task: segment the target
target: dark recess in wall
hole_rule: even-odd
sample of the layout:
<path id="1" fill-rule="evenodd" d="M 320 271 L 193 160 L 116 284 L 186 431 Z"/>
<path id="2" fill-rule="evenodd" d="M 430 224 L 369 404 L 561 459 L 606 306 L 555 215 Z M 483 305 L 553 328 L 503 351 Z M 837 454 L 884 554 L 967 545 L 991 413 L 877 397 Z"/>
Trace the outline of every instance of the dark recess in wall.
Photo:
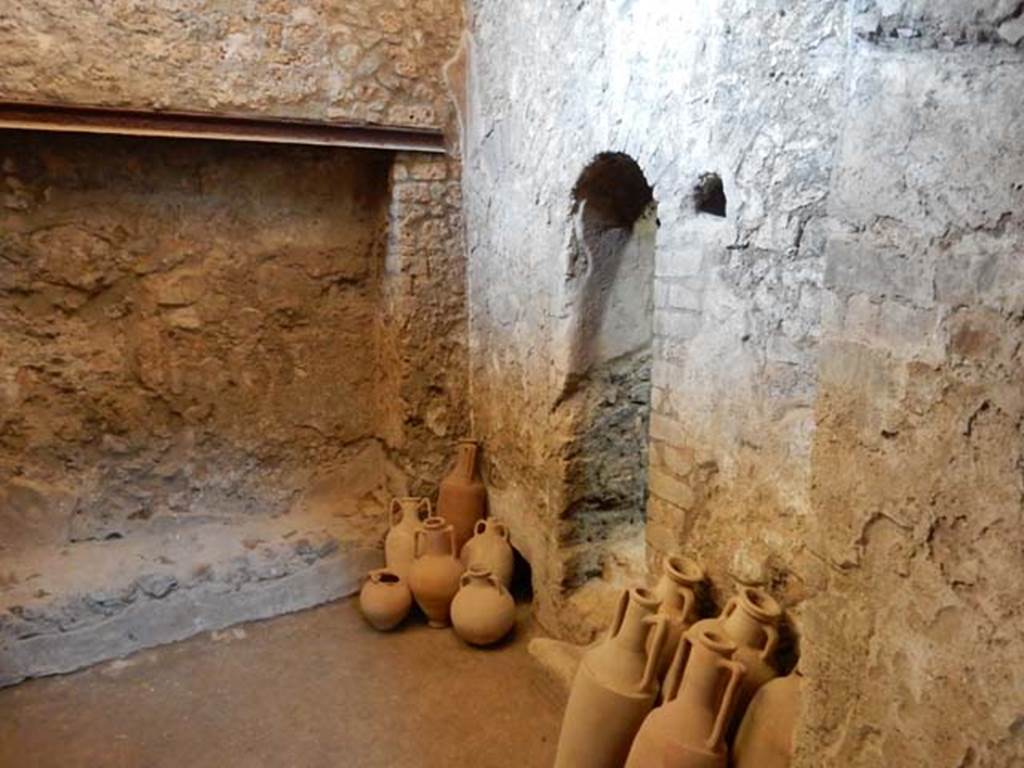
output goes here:
<path id="1" fill-rule="evenodd" d="M 697 212 L 722 217 L 726 217 L 727 202 L 720 175 L 712 173 L 706 173 L 701 176 L 695 188 L 695 202 Z"/>

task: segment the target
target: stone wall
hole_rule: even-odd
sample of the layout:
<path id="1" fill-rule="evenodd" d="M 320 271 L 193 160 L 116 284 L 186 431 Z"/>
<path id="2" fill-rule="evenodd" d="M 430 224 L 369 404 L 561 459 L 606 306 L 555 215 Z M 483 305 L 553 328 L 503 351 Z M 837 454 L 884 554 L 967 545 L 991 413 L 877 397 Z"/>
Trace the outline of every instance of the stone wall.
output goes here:
<path id="1" fill-rule="evenodd" d="M 572 240 L 572 190 L 593 158 L 608 151 L 628 154 L 653 187 L 657 210 L 653 383 L 647 521 L 648 556 L 681 549 L 704 560 L 718 603 L 740 583 L 763 584 L 785 604 L 809 689 L 798 737 L 800 766 L 1003 766 L 1024 759 L 1024 700 L 1007 671 L 1019 661 L 1024 627 L 1016 606 L 1022 554 L 1021 315 L 1024 179 L 1024 52 L 1020 3 L 814 2 L 706 1 L 682 10 L 653 0 L 506 6 L 481 0 L 470 3 L 469 89 L 463 141 L 469 261 L 471 391 L 475 432 L 486 442 L 492 510 L 511 524 L 514 540 L 533 565 L 538 617 L 553 632 L 585 640 L 602 615 L 563 575 L 567 556 L 558 536 L 569 485 L 563 447 L 577 436 L 559 409 L 562 307 L 566 257 Z M 699 186 L 708 173 L 722 178 L 727 215 L 701 211 Z"/>
<path id="2" fill-rule="evenodd" d="M 52 544 L 130 536 L 158 525 L 276 514 L 307 504 L 318 495 L 366 497 L 375 507 L 384 503 L 389 480 L 378 432 L 374 336 L 387 234 L 388 158 L 374 153 L 246 146 L 202 142 L 59 136 L 12 132 L 0 135 L 0 152 L 6 193 L 0 213 L 0 318 L 3 342 L 0 459 L 8 500 L 2 516 L 5 544 Z"/>
<path id="3" fill-rule="evenodd" d="M 364 0 L 357 2 L 258 0 L 193 0 L 165 3 L 107 2 L 83 3 L 66 0 L 39 0 L 29 3 L 12 3 L 0 11 L 0 100 L 81 104 L 128 108 L 241 114 L 433 128 L 447 125 L 451 110 L 442 84 L 441 67 L 455 50 L 461 27 L 460 0 Z"/>
<path id="4" fill-rule="evenodd" d="M 79 666 L 231 623 L 306 607 L 353 592 L 366 569 L 379 566 L 390 496 L 435 491 L 454 440 L 467 434 L 466 314 L 458 163 L 443 156 L 200 141 L 64 135 L 9 131 L 0 133 L 0 555 L 0 685 Z"/>
<path id="5" fill-rule="evenodd" d="M 387 253 L 384 265 L 382 310 L 379 316 L 380 344 L 377 397 L 381 405 L 380 435 L 408 479 L 410 493 L 432 495 L 451 458 L 454 440 L 467 436 L 469 425 L 467 389 L 466 286 L 461 197 L 461 165 L 457 160 L 440 155 L 398 153 L 392 166 Z"/>

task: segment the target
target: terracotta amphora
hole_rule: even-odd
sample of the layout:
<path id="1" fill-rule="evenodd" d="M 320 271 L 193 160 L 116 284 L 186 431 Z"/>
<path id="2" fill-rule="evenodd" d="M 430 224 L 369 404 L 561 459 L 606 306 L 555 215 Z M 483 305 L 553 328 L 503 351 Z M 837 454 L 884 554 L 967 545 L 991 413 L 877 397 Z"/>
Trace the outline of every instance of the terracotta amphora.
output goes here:
<path id="1" fill-rule="evenodd" d="M 554 768 L 621 768 L 628 754 L 634 736 L 653 705 L 658 691 L 657 666 L 666 632 L 664 619 L 657 617 L 658 601 L 648 589 L 636 588 L 622 593 L 614 621 L 605 640 L 584 654 L 572 686 L 562 723 Z M 654 636 L 648 651 L 648 635 Z"/>
<path id="2" fill-rule="evenodd" d="M 663 564 L 663 573 L 654 590 L 655 597 L 660 601 L 658 613 L 666 618 L 667 637 L 659 660 L 658 679 L 663 679 L 668 670 L 682 634 L 697 619 L 696 604 L 696 591 L 705 578 L 705 571 L 697 562 L 690 558 L 678 555 L 666 557 Z"/>
<path id="3" fill-rule="evenodd" d="M 793 736 L 799 711 L 803 678 L 797 671 L 784 677 L 774 679 L 760 688 L 751 701 L 739 727 L 732 750 L 732 765 L 736 768 L 789 768 L 793 753 Z"/>
<path id="4" fill-rule="evenodd" d="M 691 640 L 690 633 L 684 634 L 678 646 L 666 680 L 665 703 L 646 718 L 632 746 L 625 768 L 726 768 L 728 761 L 728 749 L 725 738 L 744 672 L 743 665 L 731 659 L 737 649 L 736 644 L 714 629 L 700 629 Z"/>
<path id="5" fill-rule="evenodd" d="M 409 576 L 409 586 L 416 602 L 427 616 L 429 626 L 440 628 L 448 625 L 450 605 L 459 588 L 464 567 L 457 557 L 453 527 L 440 517 L 434 516 L 427 518 L 415 535 L 414 557 Z"/>
<path id="6" fill-rule="evenodd" d="M 397 497 L 392 500 L 389 510 L 389 529 L 385 539 L 385 560 L 387 568 L 399 574 L 403 579 L 407 579 L 410 566 L 414 558 L 415 534 L 424 518 L 431 516 L 431 504 L 429 499 L 424 497 Z"/>
<path id="7" fill-rule="evenodd" d="M 479 444 L 472 440 L 460 440 L 457 445 L 455 464 L 449 474 L 441 481 L 438 498 L 436 514 L 444 518 L 453 526 L 458 550 L 470 539 L 476 522 L 484 517 L 486 506 L 486 490 L 480 476 L 478 461 Z"/>
<path id="8" fill-rule="evenodd" d="M 514 569 L 514 556 L 509 540 L 508 528 L 502 523 L 491 520 L 478 520 L 474 527 L 474 536 L 462 547 L 461 558 L 468 569 L 476 565 L 489 569 L 499 579 L 506 588 L 510 586 Z"/>
<path id="9" fill-rule="evenodd" d="M 359 601 L 362 614 L 375 629 L 385 631 L 392 629 L 402 622 L 411 608 L 412 597 L 406 581 L 395 572 L 387 569 L 378 569 L 369 572 L 366 581 L 361 589 Z"/>
<path id="10" fill-rule="evenodd" d="M 451 619 L 455 633 L 467 643 L 483 646 L 493 644 L 505 637 L 515 624 L 515 604 L 511 595 L 497 576 L 484 566 L 471 565 L 461 577 L 459 590 L 451 604 Z"/>
<path id="11" fill-rule="evenodd" d="M 744 586 L 727 603 L 719 617 L 698 621 L 685 633 L 692 636 L 703 628 L 716 629 L 738 645 L 735 659 L 743 664 L 746 670 L 736 706 L 736 721 L 731 728 L 730 735 L 735 734 L 735 728 L 758 688 L 777 676 L 773 663 L 773 657 L 778 644 L 778 633 L 777 626 L 782 614 L 781 607 L 765 590 Z"/>

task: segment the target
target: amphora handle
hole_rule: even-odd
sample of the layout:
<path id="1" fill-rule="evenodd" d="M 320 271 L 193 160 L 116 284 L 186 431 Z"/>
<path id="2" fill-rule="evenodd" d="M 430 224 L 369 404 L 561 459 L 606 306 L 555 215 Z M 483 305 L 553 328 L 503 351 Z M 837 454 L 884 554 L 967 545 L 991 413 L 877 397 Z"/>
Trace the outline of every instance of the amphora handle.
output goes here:
<path id="1" fill-rule="evenodd" d="M 400 497 L 394 497 L 391 502 L 389 509 L 389 526 L 393 527 L 399 524 L 405 516 Z M 432 516 L 432 506 L 429 498 L 425 497 L 421 497 L 417 501 L 415 509 L 417 522 L 421 522 L 427 517 Z M 396 513 L 399 514 L 396 520 Z M 426 514 L 422 514 L 425 510 Z"/>
<path id="2" fill-rule="evenodd" d="M 729 618 L 738 606 L 739 602 L 738 597 L 734 596 L 729 598 L 720 615 L 721 620 L 725 620 Z"/>
<path id="3" fill-rule="evenodd" d="M 402 518 L 402 509 L 400 500 L 398 497 L 394 497 L 391 502 L 389 509 L 389 527 L 393 527 L 399 524 Z M 396 520 L 396 512 L 400 514 Z"/>
<path id="4" fill-rule="evenodd" d="M 675 699 L 678 693 L 683 675 L 692 647 L 692 642 L 685 632 L 680 638 L 670 666 L 664 681 L 663 700 L 665 705 Z"/>
<path id="5" fill-rule="evenodd" d="M 630 597 L 628 590 L 622 590 L 613 622 L 609 628 L 608 637 L 610 639 L 614 638 L 618 633 L 622 626 Z"/>
<path id="6" fill-rule="evenodd" d="M 762 626 L 765 636 L 765 644 L 764 648 L 761 652 L 761 658 L 767 661 L 774 653 L 778 645 L 779 639 L 778 629 L 773 625 L 765 624 Z"/>
<path id="7" fill-rule="evenodd" d="M 428 497 L 422 497 L 418 503 L 416 509 L 418 521 L 421 521 L 429 517 L 433 516 L 433 509 L 431 501 Z M 420 513 L 425 510 L 425 515 Z"/>
<path id="8" fill-rule="evenodd" d="M 422 539 L 426 532 L 422 529 L 417 529 L 414 533 L 414 559 L 421 557 L 420 548 L 420 543 Z"/>
<path id="9" fill-rule="evenodd" d="M 683 604 L 681 614 L 684 623 L 688 621 L 694 608 L 696 599 L 694 591 L 691 587 L 678 586 L 677 591 L 682 596 Z"/>
<path id="10" fill-rule="evenodd" d="M 712 752 L 724 737 L 725 730 L 731 719 L 737 700 L 738 687 L 746 669 L 740 662 L 720 658 L 717 662 L 718 666 L 728 674 L 728 678 L 713 728 L 706 742 L 706 748 Z"/>
<path id="11" fill-rule="evenodd" d="M 647 691 L 656 680 L 662 649 L 667 638 L 668 620 L 662 615 L 654 614 L 643 619 L 644 623 L 652 624 L 653 628 L 649 632 L 653 632 L 653 637 L 648 652 L 644 673 L 639 686 L 640 691 Z"/>

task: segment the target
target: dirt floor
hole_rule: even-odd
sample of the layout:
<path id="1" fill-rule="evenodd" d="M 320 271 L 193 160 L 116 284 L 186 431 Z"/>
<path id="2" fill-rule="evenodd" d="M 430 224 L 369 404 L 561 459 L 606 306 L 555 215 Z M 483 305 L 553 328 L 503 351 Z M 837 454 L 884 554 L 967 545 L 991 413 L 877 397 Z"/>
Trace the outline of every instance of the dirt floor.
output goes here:
<path id="1" fill-rule="evenodd" d="M 553 761 L 564 693 L 526 653 L 526 630 L 499 648 L 483 651 L 466 646 L 449 630 L 430 629 L 419 619 L 390 634 L 379 634 L 364 623 L 352 598 L 307 611 L 204 635 L 176 644 L 145 651 L 74 674 L 35 680 L 0 691 L 0 767 L 35 768 L 186 768 L 242 766 L 249 768 L 455 768 L 547 768 Z M 522 609 L 521 626 L 528 620 Z"/>

